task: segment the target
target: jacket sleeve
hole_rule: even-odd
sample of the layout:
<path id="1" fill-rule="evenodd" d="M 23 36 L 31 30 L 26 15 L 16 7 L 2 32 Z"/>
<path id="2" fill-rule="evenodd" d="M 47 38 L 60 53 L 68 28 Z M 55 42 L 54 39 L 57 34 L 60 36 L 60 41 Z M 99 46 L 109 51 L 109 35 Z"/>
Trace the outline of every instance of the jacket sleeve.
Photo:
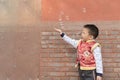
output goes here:
<path id="1" fill-rule="evenodd" d="M 80 40 L 76 40 L 71 38 L 64 33 L 62 33 L 61 36 L 63 40 L 70 44 L 75 48 L 77 48 L 79 41 Z"/>
<path id="2" fill-rule="evenodd" d="M 93 51 L 96 63 L 96 68 L 97 76 L 102 76 L 103 74 L 103 67 L 102 60 L 101 47 L 96 47 Z"/>

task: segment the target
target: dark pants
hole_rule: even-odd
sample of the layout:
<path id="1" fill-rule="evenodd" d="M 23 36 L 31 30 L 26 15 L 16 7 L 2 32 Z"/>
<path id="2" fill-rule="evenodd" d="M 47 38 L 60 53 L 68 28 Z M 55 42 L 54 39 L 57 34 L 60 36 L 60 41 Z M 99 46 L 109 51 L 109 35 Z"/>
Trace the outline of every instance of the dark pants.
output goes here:
<path id="1" fill-rule="evenodd" d="M 81 80 L 96 80 L 96 70 L 80 70 L 80 68 L 78 68 L 80 79 Z"/>

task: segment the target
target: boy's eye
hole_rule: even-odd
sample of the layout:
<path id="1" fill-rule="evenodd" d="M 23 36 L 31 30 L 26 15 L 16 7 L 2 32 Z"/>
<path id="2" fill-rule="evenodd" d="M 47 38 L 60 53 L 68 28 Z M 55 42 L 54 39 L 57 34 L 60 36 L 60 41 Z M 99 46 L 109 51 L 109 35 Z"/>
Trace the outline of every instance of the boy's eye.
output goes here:
<path id="1" fill-rule="evenodd" d="M 84 34 L 85 34 L 85 32 L 81 32 Z"/>
<path id="2" fill-rule="evenodd" d="M 83 32 L 79 33 L 77 34 L 79 35 L 83 34 L 81 33 Z"/>

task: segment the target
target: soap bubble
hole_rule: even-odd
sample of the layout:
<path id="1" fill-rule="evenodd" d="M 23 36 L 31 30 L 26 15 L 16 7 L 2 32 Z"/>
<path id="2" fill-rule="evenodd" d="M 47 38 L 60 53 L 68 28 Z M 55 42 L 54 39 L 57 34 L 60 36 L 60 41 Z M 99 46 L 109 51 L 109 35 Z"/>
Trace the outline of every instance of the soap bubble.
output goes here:
<path id="1" fill-rule="evenodd" d="M 65 16 L 66 20 L 69 20 L 69 16 Z"/>
<path id="2" fill-rule="evenodd" d="M 86 13 L 86 8 L 83 8 L 83 13 Z"/>
<path id="3" fill-rule="evenodd" d="M 60 14 L 63 15 L 64 15 L 64 11 L 60 11 Z"/>

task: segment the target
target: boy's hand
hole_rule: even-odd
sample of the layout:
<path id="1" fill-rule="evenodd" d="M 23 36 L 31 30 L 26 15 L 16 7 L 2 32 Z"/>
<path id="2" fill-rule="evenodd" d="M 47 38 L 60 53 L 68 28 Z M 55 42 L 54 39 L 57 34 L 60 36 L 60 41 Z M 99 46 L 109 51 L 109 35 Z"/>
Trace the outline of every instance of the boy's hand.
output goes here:
<path id="1" fill-rule="evenodd" d="M 61 29 L 53 28 L 57 31 L 61 34 L 62 34 L 62 30 Z"/>
<path id="2" fill-rule="evenodd" d="M 78 66 L 78 64 L 75 64 L 75 68 L 79 67 Z"/>
<path id="3" fill-rule="evenodd" d="M 97 76 L 97 80 L 102 80 L 102 77 L 101 76 Z"/>

